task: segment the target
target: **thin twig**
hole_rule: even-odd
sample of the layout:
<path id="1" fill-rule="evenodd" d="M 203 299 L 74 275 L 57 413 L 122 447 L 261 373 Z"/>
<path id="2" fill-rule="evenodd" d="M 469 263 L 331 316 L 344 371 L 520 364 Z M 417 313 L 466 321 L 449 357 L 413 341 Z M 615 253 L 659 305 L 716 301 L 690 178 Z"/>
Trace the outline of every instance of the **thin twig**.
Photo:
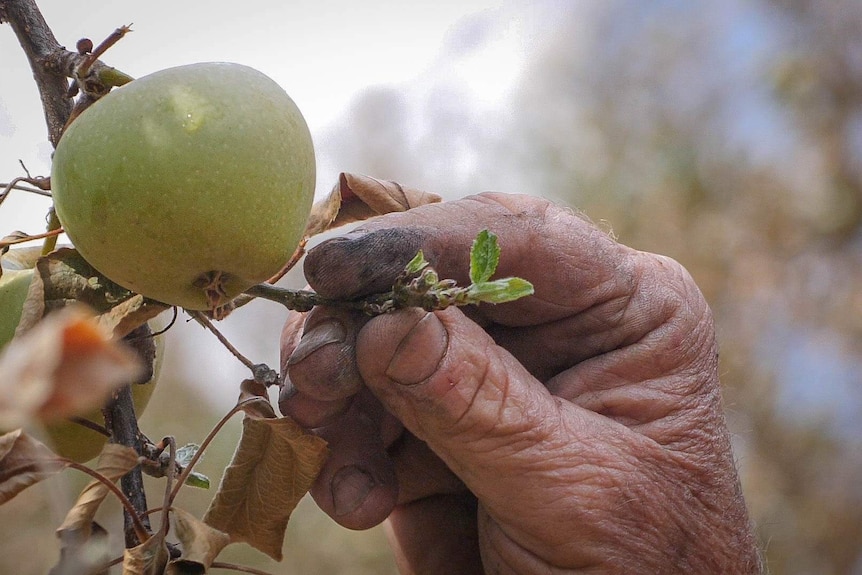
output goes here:
<path id="1" fill-rule="evenodd" d="M 161 523 L 160 528 L 160 536 L 163 538 L 167 537 L 169 526 L 169 514 L 171 505 L 173 490 L 173 483 L 175 471 L 176 458 L 177 454 L 176 442 L 174 436 L 168 436 L 162 439 L 162 444 L 167 439 L 169 447 L 169 456 L 170 456 L 166 482 Z"/>
<path id="2" fill-rule="evenodd" d="M 279 272 L 267 280 L 266 283 L 273 284 L 277 283 L 282 278 L 294 267 L 305 254 L 305 250 L 309 237 L 305 236 L 300 242 L 289 261 L 285 264 Z"/>
<path id="3" fill-rule="evenodd" d="M 102 435 L 106 437 L 110 437 L 110 433 L 104 426 L 91 421 L 85 418 L 78 416 L 72 416 L 68 418 L 73 424 L 79 425 Z"/>
<path id="4" fill-rule="evenodd" d="M 251 567 L 228 563 L 220 562 L 215 562 L 210 565 L 210 569 L 223 569 L 252 574 L 253 575 L 271 575 L 271 573 L 256 569 Z"/>
<path id="5" fill-rule="evenodd" d="M 81 76 L 86 76 L 90 68 L 98 59 L 103 54 L 111 47 L 124 37 L 127 33 L 131 32 L 131 24 L 119 27 L 97 46 L 95 49 L 88 53 L 78 67 L 76 72 Z"/>
<path id="6" fill-rule="evenodd" d="M 17 178 L 12 182 L 0 182 L 0 186 L 4 188 L 3 192 L 0 192 L 0 196 L 6 197 L 11 190 L 15 190 L 25 192 L 50 198 L 52 195 L 50 190 L 41 189 L 37 187 L 24 186 L 16 183 L 22 181 L 29 182 L 30 178 Z"/>
<path id="7" fill-rule="evenodd" d="M 264 363 L 255 364 L 235 348 L 230 342 L 213 324 L 206 315 L 199 311 L 187 310 L 191 317 L 204 327 L 213 333 L 222 344 L 225 347 L 242 363 L 251 371 L 254 380 L 268 387 L 278 384 L 279 378 L 277 373 Z"/>
<path id="8" fill-rule="evenodd" d="M 0 249 L 4 249 L 7 247 L 18 244 L 25 243 L 36 240 L 59 236 L 65 231 L 61 228 L 40 234 L 30 235 L 18 238 L 10 239 L 6 239 L 0 242 Z"/>
<path id="9" fill-rule="evenodd" d="M 172 309 L 173 314 L 171 319 L 169 323 L 163 328 L 158 331 L 143 335 L 132 337 L 127 337 L 127 341 L 133 341 L 139 338 L 147 338 L 151 339 L 155 338 L 164 334 L 172 328 L 175 324 L 178 318 L 178 309 L 175 305 L 170 309 Z"/>
<path id="10" fill-rule="evenodd" d="M 239 403 L 235 406 L 216 424 L 203 441 L 200 446 L 186 466 L 174 486 L 169 499 L 169 504 L 172 505 L 180 489 L 185 483 L 192 471 L 194 467 L 201 457 L 206 449 L 221 429 L 229 420 L 234 415 L 243 409 L 246 403 L 259 400 L 259 398 L 255 397 Z"/>
<path id="11" fill-rule="evenodd" d="M 187 310 L 190 316 L 206 329 L 213 333 L 216 337 L 236 358 L 253 372 L 254 372 L 256 365 L 235 348 L 230 342 L 213 324 L 204 314 L 198 311 Z"/>
<path id="12" fill-rule="evenodd" d="M 266 299 L 280 304 L 291 310 L 303 312 L 311 310 L 313 307 L 327 303 L 326 299 L 321 297 L 315 292 L 307 290 L 298 290 L 287 288 L 283 288 L 266 283 L 262 283 L 251 287 L 244 292 L 253 297 Z"/>
<path id="13" fill-rule="evenodd" d="M 50 186 L 46 178 L 16 177 L 9 183 L 1 184 L 4 188 L 0 196 L 0 204 L 2 204 L 9 195 L 13 189 L 46 196 L 51 198 L 50 187 L 46 188 L 42 187 L 44 185 Z M 25 187 L 18 185 L 23 182 L 35 186 L 34 188 Z"/>
<path id="14" fill-rule="evenodd" d="M 255 297 L 269 300 L 280 304 L 291 310 L 302 312 L 310 311 L 313 307 L 322 305 L 360 311 L 372 315 L 384 313 L 391 308 L 393 299 L 393 292 L 378 294 L 355 300 L 341 300 L 325 298 L 314 292 L 307 290 L 296 290 L 263 283 L 250 287 L 245 293 Z"/>
<path id="15" fill-rule="evenodd" d="M 143 542 L 147 540 L 149 534 L 128 497 L 112 482 L 103 475 L 85 465 L 81 464 L 69 459 L 61 458 L 65 462 L 72 468 L 89 475 L 104 485 L 110 491 L 115 495 L 131 518 L 136 536 Z"/>
<path id="16" fill-rule="evenodd" d="M 65 72 L 59 63 L 64 53 L 75 54 L 65 50 L 56 39 L 43 17 L 34 0 L 0 0 L 4 13 L 29 61 L 40 95 L 48 128 L 49 139 L 55 147 L 58 143 L 64 127 L 72 110 L 72 101 L 67 95 L 68 83 Z"/>

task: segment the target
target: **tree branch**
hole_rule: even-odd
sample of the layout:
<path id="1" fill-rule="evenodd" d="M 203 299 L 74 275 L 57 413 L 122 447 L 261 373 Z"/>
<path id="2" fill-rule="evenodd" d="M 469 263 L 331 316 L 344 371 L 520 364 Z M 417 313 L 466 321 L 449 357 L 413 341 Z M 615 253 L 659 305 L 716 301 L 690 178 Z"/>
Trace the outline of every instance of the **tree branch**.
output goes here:
<path id="1" fill-rule="evenodd" d="M 150 369 L 150 373 L 141 378 L 140 382 L 131 382 L 120 389 L 115 398 L 108 403 L 103 410 L 105 417 L 106 428 L 110 431 L 113 442 L 133 448 L 139 455 L 143 454 L 143 440 L 139 430 L 130 386 L 145 382 L 152 377 L 152 370 L 155 354 L 155 345 L 153 339 L 146 336 L 152 332 L 146 323 L 129 334 L 125 339 Z M 146 516 L 147 502 L 140 465 L 121 478 L 122 491 L 128 497 L 136 511 L 137 517 L 142 518 L 145 527 L 150 530 L 149 520 Z M 134 528 L 136 521 L 125 509 L 125 542 L 128 549 L 141 543 Z"/>
<path id="2" fill-rule="evenodd" d="M 123 85 L 132 80 L 130 76 L 103 63 L 96 59 L 131 30 L 127 25 L 118 28 L 90 54 L 89 48 L 93 44 L 88 40 L 79 43 L 79 51 L 69 51 L 59 44 L 43 17 L 34 0 L 0 0 L 0 21 L 10 23 L 30 63 L 39 90 L 48 129 L 49 140 L 55 148 L 65 127 L 73 116 L 79 114 L 91 104 L 106 94 L 114 87 Z M 73 106 L 72 97 L 79 88 L 82 93 L 77 106 Z M 71 90 L 67 78 L 72 78 L 75 90 Z"/>
<path id="3" fill-rule="evenodd" d="M 48 128 L 48 137 L 52 144 L 56 146 L 73 108 L 73 102 L 67 94 L 68 90 L 67 72 L 62 66 L 74 53 L 66 51 L 57 41 L 43 17 L 34 0 L 0 0 L 0 17 L 10 24 L 30 63 L 40 95 Z"/>

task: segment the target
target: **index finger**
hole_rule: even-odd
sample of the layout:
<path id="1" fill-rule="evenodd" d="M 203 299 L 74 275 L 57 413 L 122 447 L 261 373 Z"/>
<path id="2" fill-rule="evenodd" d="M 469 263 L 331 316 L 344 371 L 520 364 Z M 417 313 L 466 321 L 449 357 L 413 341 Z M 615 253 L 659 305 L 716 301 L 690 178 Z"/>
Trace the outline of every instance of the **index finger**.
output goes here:
<path id="1" fill-rule="evenodd" d="M 536 290 L 535 296 L 507 306 L 509 313 L 496 316 L 491 311 L 500 308 L 488 307 L 489 319 L 508 325 L 533 325 L 554 320 L 593 306 L 597 301 L 630 292 L 625 265 L 631 250 L 617 243 L 591 223 L 570 210 L 534 196 L 486 193 L 456 201 L 428 205 L 374 219 L 347 235 L 327 241 L 311 250 L 304 263 L 305 276 L 314 290 L 326 297 L 348 299 L 388 290 L 406 264 L 420 249 L 442 277 L 456 279 L 461 286 L 469 283 L 470 248 L 477 233 L 486 228 L 498 236 L 501 256 L 495 277 L 520 276 L 532 282 Z M 511 313 L 513 306 L 528 314 Z"/>
<path id="2" fill-rule="evenodd" d="M 305 262 L 305 275 L 311 286 L 323 296 L 348 299 L 389 290 L 393 281 L 420 248 L 442 278 L 453 278 L 461 285 L 469 285 L 470 247 L 478 232 L 485 228 L 497 235 L 502 254 L 495 277 L 519 276 L 534 284 L 535 295 L 499 306 L 482 305 L 467 314 L 486 328 L 500 345 L 512 352 L 542 381 L 579 361 L 623 344 L 626 338 L 637 337 L 622 320 L 638 277 L 636 251 L 621 245 L 580 215 L 539 197 L 488 193 L 451 202 L 429 205 L 369 221 L 354 233 L 321 244 L 309 253 Z M 637 323 L 646 325 L 654 323 L 642 318 Z"/>

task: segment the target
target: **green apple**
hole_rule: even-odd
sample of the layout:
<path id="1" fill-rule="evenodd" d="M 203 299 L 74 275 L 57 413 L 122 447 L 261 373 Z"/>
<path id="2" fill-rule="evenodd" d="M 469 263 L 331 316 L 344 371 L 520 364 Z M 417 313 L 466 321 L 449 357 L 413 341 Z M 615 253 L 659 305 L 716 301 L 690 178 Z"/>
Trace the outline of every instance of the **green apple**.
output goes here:
<path id="1" fill-rule="evenodd" d="M 52 188 L 56 210 L 63 227 L 82 256 L 105 276 L 126 288 L 164 303 L 197 310 L 211 309 L 225 303 L 249 287 L 270 278 L 289 260 L 302 236 L 313 199 L 315 172 L 313 144 L 306 122 L 292 99 L 271 79 L 250 67 L 227 63 L 201 63 L 162 70 L 115 89 L 82 113 L 66 130 L 57 147 L 52 166 Z"/>
<path id="2" fill-rule="evenodd" d="M 106 435 L 73 421 L 60 421 L 46 425 L 46 431 L 48 443 L 57 454 L 79 462 L 86 462 L 98 456 L 108 439 Z M 153 368 L 153 377 L 144 384 L 131 384 L 131 390 L 136 417 L 140 418 L 143 414 L 157 385 L 164 355 L 164 344 L 161 336 L 155 336 L 156 351 Z M 100 409 L 96 409 L 82 415 L 81 418 L 102 426 L 106 423 Z"/>
<path id="3" fill-rule="evenodd" d="M 17 270 L 4 268 L 0 282 L 0 348 L 6 345 L 14 336 L 23 311 L 23 305 L 28 293 L 30 283 L 34 273 L 32 269 Z"/>
<path id="4" fill-rule="evenodd" d="M 33 266 L 42 249 L 24 248 L 7 252 L 0 259 L 3 274 L 0 278 L 0 350 L 14 338 L 34 272 Z M 84 462 L 97 457 L 108 438 L 103 434 L 71 421 L 61 421 L 48 424 L 45 429 L 48 442 L 57 454 L 79 462 Z M 162 339 L 160 335 L 155 339 L 156 349 L 153 376 L 149 381 L 143 384 L 134 384 L 131 389 L 136 413 L 139 417 L 146 407 L 156 386 L 163 356 L 164 347 Z M 82 415 L 83 418 L 99 425 L 104 425 L 104 419 L 100 409 Z"/>

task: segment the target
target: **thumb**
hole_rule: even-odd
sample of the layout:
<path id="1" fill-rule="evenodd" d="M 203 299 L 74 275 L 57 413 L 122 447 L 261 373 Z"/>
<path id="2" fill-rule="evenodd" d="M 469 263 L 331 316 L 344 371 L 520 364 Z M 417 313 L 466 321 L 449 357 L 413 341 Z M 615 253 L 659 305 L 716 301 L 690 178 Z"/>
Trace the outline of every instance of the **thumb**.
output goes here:
<path id="1" fill-rule="evenodd" d="M 490 503 L 495 500 L 505 507 L 514 489 L 518 490 L 526 472 L 548 457 L 548 445 L 541 444 L 560 433 L 558 406 L 545 387 L 528 373 L 524 367 L 504 349 L 496 345 L 489 335 L 457 309 L 429 313 L 414 309 L 378 316 L 364 326 L 357 338 L 357 363 L 364 381 L 387 408 L 415 435 L 429 445 L 482 501 Z"/>

